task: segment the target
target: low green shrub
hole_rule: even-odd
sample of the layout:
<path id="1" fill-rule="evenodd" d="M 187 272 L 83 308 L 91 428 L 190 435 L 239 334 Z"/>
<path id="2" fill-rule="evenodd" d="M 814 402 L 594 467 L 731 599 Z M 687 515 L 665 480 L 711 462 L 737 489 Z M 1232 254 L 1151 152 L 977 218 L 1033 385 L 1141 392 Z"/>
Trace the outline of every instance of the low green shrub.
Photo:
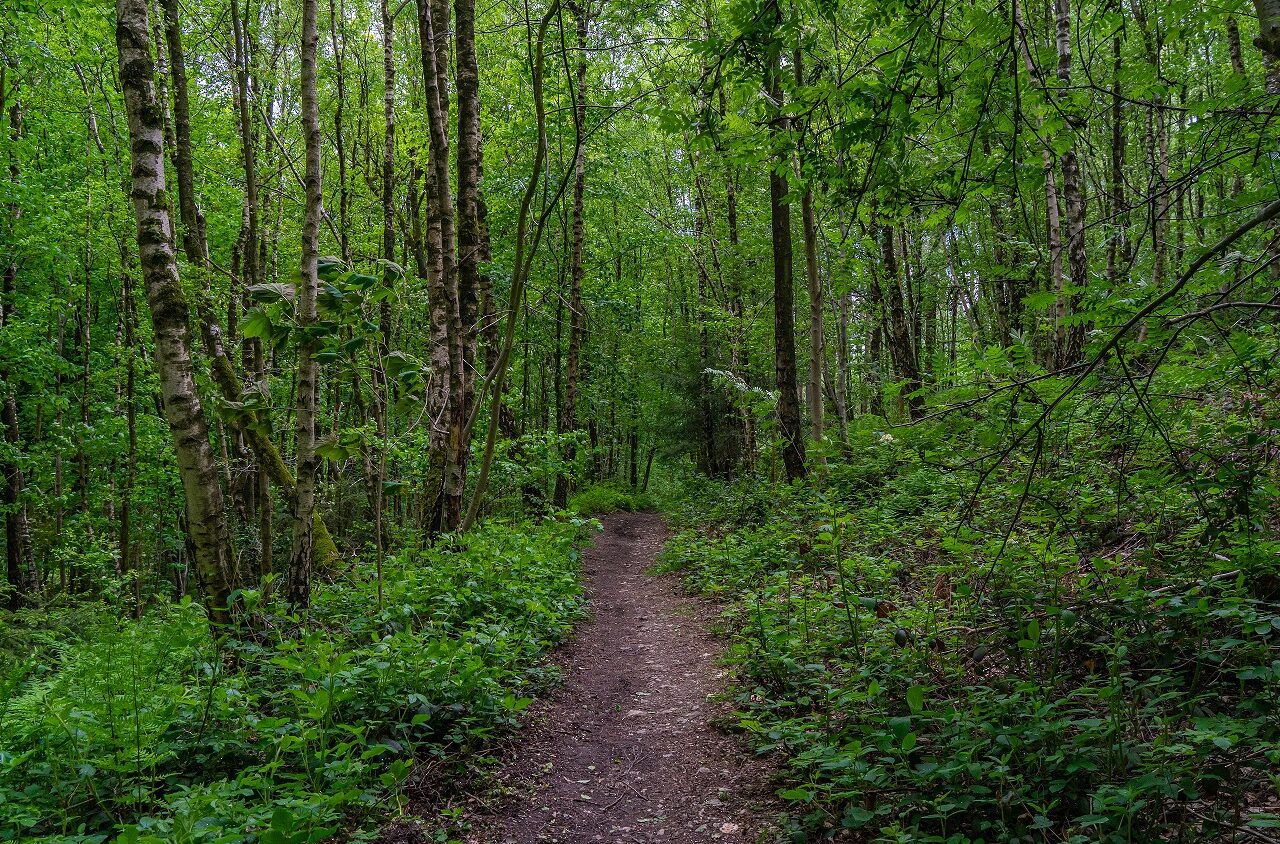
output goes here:
<path id="1" fill-rule="evenodd" d="M 617 512 L 632 512 L 647 509 L 652 506 L 652 501 L 647 495 L 611 484 L 604 483 L 590 486 L 578 492 L 571 497 L 568 503 L 568 509 L 583 516 L 600 515 Z"/>
<path id="2" fill-rule="evenodd" d="M 372 567 L 362 565 L 331 586 L 317 590 L 311 611 L 301 620 L 254 592 L 241 596 L 251 619 L 235 639 L 213 642 L 201 608 L 189 602 L 153 609 L 140 622 L 122 620 L 108 609 L 75 608 L 81 626 L 37 645 L 12 632 L 5 638 L 27 645 L 21 660 L 12 646 L 0 677 L 9 677 L 8 698 L 0 707 L 0 840 L 32 842 L 98 842 L 117 836 L 125 842 L 309 842 L 378 821 L 397 800 L 415 765 L 447 772 L 508 727 L 529 701 L 526 692 L 553 679 L 540 657 L 565 635 L 579 615 L 578 547 L 585 536 L 584 521 L 488 526 L 453 545 L 387 559 L 381 604 Z M 32 614 L 13 626 L 33 630 L 41 620 Z"/>
<path id="3" fill-rule="evenodd" d="M 1186 490 L 1157 475 L 1128 476 L 1120 508 L 1114 482 L 1095 452 L 1084 452 L 1068 473 L 1034 482 L 1029 500 L 1019 505 L 1025 474 L 994 473 L 983 490 L 972 520 L 961 517 L 973 491 L 936 467 L 937 430 L 900 433 L 857 432 L 843 457 L 830 459 L 824 484 L 770 489 L 765 483 L 697 481 L 674 508 L 673 521 L 681 528 L 665 550 L 662 567 L 682 572 L 693 587 L 723 600 L 731 638 L 728 658 L 743 670 L 734 696 L 740 724 L 761 751 L 781 756 L 789 784 L 779 792 L 793 809 L 796 840 L 904 842 L 1113 842 L 1230 840 L 1232 828 L 1280 828 L 1274 809 L 1280 775 L 1280 605 L 1259 589 L 1254 567 L 1275 571 L 1280 544 L 1258 535 L 1255 525 L 1215 534 L 1211 553 Z"/>

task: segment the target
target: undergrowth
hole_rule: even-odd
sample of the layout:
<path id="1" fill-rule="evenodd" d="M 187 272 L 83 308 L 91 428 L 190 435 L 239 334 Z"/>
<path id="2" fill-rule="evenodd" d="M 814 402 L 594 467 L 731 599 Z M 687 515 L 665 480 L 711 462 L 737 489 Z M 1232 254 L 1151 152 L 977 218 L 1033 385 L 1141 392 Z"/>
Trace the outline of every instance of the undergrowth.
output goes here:
<path id="1" fill-rule="evenodd" d="M 573 495 L 568 502 L 569 510 L 583 516 L 591 516 L 619 512 L 632 512 L 648 509 L 653 506 L 653 498 L 648 495 L 610 483 L 599 483 L 587 487 Z"/>
<path id="2" fill-rule="evenodd" d="M 729 658 L 743 669 L 738 721 L 761 751 L 783 758 L 796 840 L 904 842 L 1129 842 L 1246 840 L 1280 828 L 1280 713 L 1280 616 L 1274 488 L 1267 455 L 1250 455 L 1244 426 L 1230 415 L 1210 426 L 1194 409 L 1169 416 L 1222 450 L 1210 491 L 1181 482 L 1152 438 L 1096 420 L 1087 440 L 1064 437 L 1044 449 L 1053 470 L 1028 474 L 1029 460 L 1015 456 L 975 492 L 974 476 L 948 467 L 990 437 L 982 421 L 928 423 L 887 433 L 863 428 L 827 455 L 825 480 L 794 486 L 692 479 L 671 514 L 680 530 L 665 550 L 663 566 L 724 601 L 732 637 Z"/>
<path id="3" fill-rule="evenodd" d="M 214 642 L 202 609 L 190 602 L 150 608 L 142 621 L 127 620 L 109 605 L 77 604 L 10 617 L 0 628 L 0 840 L 31 842 L 194 842 L 296 844 L 324 840 L 342 829 L 355 838 L 402 802 L 407 784 L 446 781 L 529 704 L 528 691 L 552 680 L 540 657 L 563 637 L 579 614 L 578 546 L 585 536 L 583 521 L 487 526 L 452 546 L 400 554 L 386 561 L 382 603 L 371 566 L 360 566 L 318 592 L 303 622 L 254 591 L 240 595 L 248 620 L 236 637 Z"/>

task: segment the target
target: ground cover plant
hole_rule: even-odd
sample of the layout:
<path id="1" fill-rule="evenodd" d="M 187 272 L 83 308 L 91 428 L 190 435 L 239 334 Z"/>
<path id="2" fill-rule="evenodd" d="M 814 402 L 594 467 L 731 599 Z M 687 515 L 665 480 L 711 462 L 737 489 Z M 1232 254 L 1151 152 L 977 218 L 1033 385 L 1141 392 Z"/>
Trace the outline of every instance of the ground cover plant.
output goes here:
<path id="1" fill-rule="evenodd" d="M 0 839 L 16 841 L 304 842 L 326 840 L 339 832 L 377 827 L 414 781 L 442 787 L 515 722 L 533 694 L 555 680 L 541 658 L 579 618 L 578 550 L 587 530 L 580 521 L 488 526 L 456 546 L 400 554 L 385 563 L 382 588 L 367 566 L 350 571 L 316 592 L 311 614 L 301 620 L 278 601 L 250 591 L 240 597 L 250 631 L 214 639 L 202 609 L 190 600 L 154 607 L 137 623 L 110 606 L 67 606 L 62 630 L 41 629 L 45 614 L 15 617 L 0 639 L 5 697 L 0 709 Z"/>
<path id="2" fill-rule="evenodd" d="M 1074 421 L 1047 430 L 1040 471 L 1027 458 L 991 472 L 977 490 L 978 470 L 960 468 L 996 428 L 1031 418 L 1043 404 L 1035 400 L 891 430 L 862 427 L 828 464 L 826 480 L 815 487 L 762 489 L 753 484 L 693 481 L 675 511 L 684 528 L 668 546 L 663 566 L 683 573 L 694 587 L 723 599 L 743 682 L 735 697 L 740 726 L 759 750 L 786 758 L 798 837 L 877 841 L 1234 841 L 1280 828 L 1280 728 L 1275 705 L 1280 689 L 1280 601 L 1272 436 L 1253 433 L 1272 424 L 1277 405 L 1227 396 L 1162 403 L 1161 425 L 1172 442 L 1196 441 L 1193 459 L 1218 468 L 1209 481 L 1178 474 L 1177 462 L 1126 396 L 1104 407 L 1102 381 L 1068 410 Z M 1062 384 L 1038 386 L 1045 400 Z M 1169 376 L 1209 380 L 1215 373 Z M 1170 390 L 1158 377 L 1153 393 Z"/>

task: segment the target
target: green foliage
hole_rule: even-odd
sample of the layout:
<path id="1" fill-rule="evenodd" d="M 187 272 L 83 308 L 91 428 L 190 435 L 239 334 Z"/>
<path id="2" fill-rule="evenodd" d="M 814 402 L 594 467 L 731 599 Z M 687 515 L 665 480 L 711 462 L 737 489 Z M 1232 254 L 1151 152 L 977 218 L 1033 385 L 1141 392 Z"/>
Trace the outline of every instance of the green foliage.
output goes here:
<path id="1" fill-rule="evenodd" d="M 629 512 L 647 509 L 653 505 L 650 496 L 609 483 L 598 483 L 578 492 L 571 497 L 568 504 L 570 510 L 584 516 L 598 515 L 622 511 Z"/>
<path id="2" fill-rule="evenodd" d="M 314 842 L 393 807 L 414 768 L 454 770 L 506 729 L 529 702 L 527 693 L 553 679 L 539 659 L 579 617 L 578 552 L 585 522 L 501 525 L 496 523 L 436 550 L 406 552 L 386 561 L 381 606 L 371 569 L 362 565 L 316 595 L 313 610 L 303 625 L 256 591 L 241 595 L 253 632 L 221 642 L 212 641 L 202 610 L 190 601 L 152 609 L 140 623 L 121 619 L 108 607 L 86 605 L 17 617 L 5 637 L 0 743 L 0 841 L 90 841 L 117 834 L 130 842 Z"/>
<path id="3" fill-rule="evenodd" d="M 1049 444 L 1057 469 L 1027 477 L 1028 462 L 1016 459 L 990 477 L 973 501 L 974 477 L 946 467 L 977 448 L 987 426 L 1005 425 L 1007 408 L 888 432 L 863 428 L 829 458 L 825 485 L 776 489 L 757 481 L 691 483 L 672 513 L 681 530 L 670 543 L 662 564 L 725 602 L 733 640 L 729 656 L 744 672 L 735 697 L 740 725 L 761 752 L 781 753 L 790 783 L 780 791 L 805 839 L 942 842 L 1206 840 L 1236 826 L 1267 827 L 1280 751 L 1280 604 L 1276 600 L 1276 544 L 1239 516 L 1196 508 L 1198 481 L 1172 481 L 1162 446 L 1134 424 L 1053 427 Z M 1188 404 L 1164 412 L 1176 438 L 1197 429 L 1206 442 L 1242 442 L 1258 422 Z M 1233 496 L 1265 509 L 1271 483 L 1259 473 L 1245 482 L 1237 445 L 1231 471 L 1209 475 L 1218 486 L 1240 484 Z M 1112 462 L 1134 452 L 1139 471 L 1125 472 L 1118 490 Z M 1069 410 L 1087 415 L 1096 411 L 1088 398 Z"/>

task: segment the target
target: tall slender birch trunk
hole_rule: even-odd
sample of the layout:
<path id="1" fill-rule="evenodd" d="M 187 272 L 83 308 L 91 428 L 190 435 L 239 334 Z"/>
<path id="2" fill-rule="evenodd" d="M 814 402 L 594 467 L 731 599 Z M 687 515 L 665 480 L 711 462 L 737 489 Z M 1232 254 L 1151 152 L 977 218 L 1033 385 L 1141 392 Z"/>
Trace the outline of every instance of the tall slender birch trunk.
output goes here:
<path id="1" fill-rule="evenodd" d="M 431 302 L 433 338 L 444 336 L 448 362 L 444 372 L 440 371 L 438 358 L 433 369 L 435 376 L 448 382 L 436 386 L 436 395 L 443 405 L 435 422 L 438 432 L 433 450 L 440 452 L 442 478 L 427 478 L 429 484 L 439 484 L 436 500 L 430 501 L 432 529 L 452 530 L 460 524 L 463 492 L 466 475 L 466 459 L 463 435 L 466 422 L 462 400 L 464 384 L 462 328 L 458 289 L 455 225 L 449 167 L 447 64 L 449 4 L 432 0 L 417 0 L 418 22 L 429 138 L 430 142 L 427 168 L 429 239 L 436 257 L 433 279 L 429 279 L 429 292 L 434 291 Z"/>
<path id="2" fill-rule="evenodd" d="M 188 326 L 189 313 L 179 277 L 165 184 L 162 116 L 154 88 L 155 70 L 150 50 L 147 0 L 118 0 L 116 36 L 121 80 L 129 127 L 132 189 L 131 194 L 136 220 L 140 262 L 154 331 L 155 355 L 165 415 L 173 436 L 178 467 L 184 490 L 188 529 L 194 551 L 195 571 L 213 623 L 228 621 L 229 575 L 232 568 L 230 542 L 222 494 L 207 425 L 195 383 Z"/>
<path id="3" fill-rule="evenodd" d="M 321 146 L 316 64 L 318 41 L 317 0 L 303 0 L 302 15 L 301 87 L 302 119 L 305 147 L 305 206 L 302 233 L 301 277 L 296 296 L 296 318 L 299 336 L 296 419 L 297 459 L 293 541 L 286 593 L 291 605 L 305 608 L 309 603 L 314 539 L 313 522 L 318 464 L 316 445 L 318 382 L 319 369 L 316 359 L 319 343 L 313 333 L 317 317 L 319 224 L 322 211 Z"/>

